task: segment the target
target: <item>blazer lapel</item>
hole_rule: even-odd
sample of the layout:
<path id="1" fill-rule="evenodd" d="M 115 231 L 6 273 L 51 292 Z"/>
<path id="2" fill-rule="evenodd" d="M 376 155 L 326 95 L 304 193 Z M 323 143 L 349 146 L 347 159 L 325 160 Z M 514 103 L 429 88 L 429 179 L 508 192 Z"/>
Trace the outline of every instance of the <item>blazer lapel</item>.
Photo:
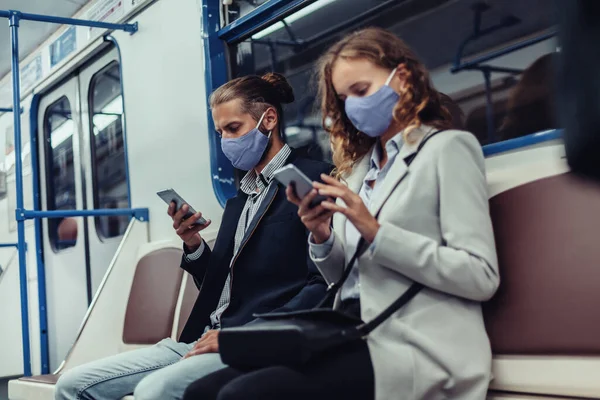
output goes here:
<path id="1" fill-rule="evenodd" d="M 350 190 L 352 190 L 355 194 L 359 192 L 363 182 L 364 178 L 369 170 L 371 156 L 373 149 L 366 153 L 360 161 L 353 167 L 352 171 L 346 179 L 345 177 L 345 181 Z M 341 213 L 335 213 L 333 217 L 333 223 L 334 229 L 340 239 L 345 243 L 346 239 L 345 234 L 345 225 L 347 218 Z M 341 199 L 337 199 L 337 204 L 344 205 L 346 204 Z"/>
<path id="2" fill-rule="evenodd" d="M 393 165 L 387 174 L 383 183 L 371 205 L 370 210 L 373 215 L 377 215 L 382 206 L 400 181 L 405 177 L 408 172 L 408 168 L 403 158 L 399 154 Z"/>
<path id="3" fill-rule="evenodd" d="M 235 198 L 231 199 L 231 203 L 227 210 L 224 214 L 221 225 L 222 227 L 227 229 L 227 232 L 234 231 L 237 225 L 237 222 L 240 216 L 247 198 L 247 195 L 240 191 Z M 235 235 L 231 235 L 232 237 Z"/>
<path id="4" fill-rule="evenodd" d="M 259 207 L 251 221 L 250 221 L 246 230 L 238 251 L 238 255 L 242 251 L 246 243 L 250 239 L 256 228 L 269 208 L 273 202 L 279 190 L 279 186 L 275 181 L 267 188 L 267 192 Z"/>
<path id="5" fill-rule="evenodd" d="M 394 162 L 385 179 L 377 196 L 371 204 L 370 210 L 373 215 L 377 215 L 388 198 L 398 185 L 404 178 L 408 172 L 407 160 L 411 159 L 416 153 L 420 144 L 424 138 L 433 132 L 432 128 L 426 126 L 422 126 L 412 131 L 409 135 L 416 140 L 412 143 L 408 143 L 404 142 Z"/>
<path id="6" fill-rule="evenodd" d="M 264 197 L 259 208 L 256 212 L 251 221 L 247 221 L 248 226 L 246 230 L 238 251 L 238 254 L 235 255 L 236 258 L 242 251 L 256 229 L 256 228 L 272 204 L 279 190 L 279 184 L 274 180 L 267 188 L 267 192 Z M 294 161 L 297 157 L 297 152 L 293 149 L 283 165 L 286 165 Z M 237 218 L 241 217 L 241 215 Z"/>

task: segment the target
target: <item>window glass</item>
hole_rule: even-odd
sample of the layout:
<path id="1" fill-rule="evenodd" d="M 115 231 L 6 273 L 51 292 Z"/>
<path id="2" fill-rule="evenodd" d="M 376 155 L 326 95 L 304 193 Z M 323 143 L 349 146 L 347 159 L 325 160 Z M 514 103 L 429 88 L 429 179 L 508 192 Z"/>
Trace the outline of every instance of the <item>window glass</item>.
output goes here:
<path id="1" fill-rule="evenodd" d="M 233 77 L 274 71 L 284 74 L 293 86 L 297 101 L 285 108 L 285 138 L 291 145 L 305 150 L 309 157 L 329 159 L 331 154 L 327 134 L 322 128 L 316 89 L 315 64 L 320 55 L 332 44 L 348 33 L 367 26 L 376 26 L 391 30 L 405 41 L 417 54 L 429 70 L 435 87 L 454 101 L 448 107 L 457 120 L 457 125 L 474 133 L 483 144 L 559 127 L 553 116 L 554 98 L 548 71 L 549 59 L 542 56 L 556 51 L 556 42 L 553 38 L 491 61 L 489 65 L 510 68 L 512 72 L 494 72 L 491 76 L 491 94 L 493 109 L 493 134 L 489 137 L 485 83 L 482 71 L 466 71 L 451 75 L 450 68 L 455 61 L 460 44 L 474 32 L 474 1 L 456 0 L 383 1 L 379 0 L 318 0 L 307 7 L 287 17 L 284 21 L 266 28 L 244 41 L 230 46 Z M 505 24 L 506 25 L 467 44 L 463 55 L 466 60 L 542 33 L 553 27 L 556 21 L 553 7 L 548 7 L 545 0 L 491 0 L 484 3 L 490 7 L 482 14 L 481 28 Z M 541 59 L 543 65 L 534 67 L 534 62 Z M 526 79 L 527 75 L 538 79 Z"/>
<path id="2" fill-rule="evenodd" d="M 76 210 L 75 173 L 74 169 L 73 138 L 76 133 L 76 126 L 73 120 L 71 106 L 67 97 L 62 97 L 47 108 L 44 118 L 44 129 L 46 140 L 46 156 L 49 170 L 47 186 L 49 210 Z M 77 222 L 72 218 L 53 218 L 48 220 L 50 241 L 55 251 L 57 251 L 74 246 L 77 240 Z"/>
<path id="3" fill-rule="evenodd" d="M 118 63 L 114 62 L 93 77 L 90 86 L 91 129 L 93 185 L 94 189 L 94 208 L 102 209 L 127 208 L 129 198 L 123 137 L 123 104 L 120 71 Z M 96 229 L 100 237 L 108 238 L 120 236 L 125 232 L 129 220 L 129 216 L 105 216 L 95 218 Z"/>

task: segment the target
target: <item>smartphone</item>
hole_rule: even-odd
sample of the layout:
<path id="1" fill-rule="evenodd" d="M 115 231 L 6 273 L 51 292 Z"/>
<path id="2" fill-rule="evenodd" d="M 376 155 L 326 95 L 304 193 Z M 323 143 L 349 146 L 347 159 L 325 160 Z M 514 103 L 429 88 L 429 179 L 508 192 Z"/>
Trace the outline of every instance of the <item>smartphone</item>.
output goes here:
<path id="1" fill-rule="evenodd" d="M 193 207 L 180 196 L 175 190 L 171 189 L 168 189 L 157 192 L 158 196 L 169 205 L 173 202 L 176 204 L 176 210 L 179 210 L 184 204 L 188 204 L 189 210 L 183 218 L 184 220 L 193 216 L 196 212 Z M 192 225 L 203 225 L 207 224 L 207 220 L 201 217 Z"/>
<path id="2" fill-rule="evenodd" d="M 302 171 L 292 164 L 288 164 L 274 172 L 274 178 L 278 180 L 282 185 L 287 186 L 293 183 L 297 196 L 301 199 L 309 193 L 313 189 L 312 182 Z M 311 208 L 317 206 L 323 201 L 329 199 L 325 196 L 317 195 L 310 203 Z"/>

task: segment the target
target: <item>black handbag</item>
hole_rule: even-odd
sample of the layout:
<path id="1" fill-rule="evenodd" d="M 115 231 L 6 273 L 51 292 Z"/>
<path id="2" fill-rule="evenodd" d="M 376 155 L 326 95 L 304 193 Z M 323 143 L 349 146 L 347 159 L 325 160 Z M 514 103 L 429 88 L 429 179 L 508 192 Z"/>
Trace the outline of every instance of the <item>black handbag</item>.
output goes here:
<path id="1" fill-rule="evenodd" d="M 413 283 L 401 296 L 370 322 L 365 323 L 359 318 L 331 308 L 323 308 L 336 294 L 348 277 L 356 261 L 368 247 L 362 237 L 353 256 L 347 264 L 341 279 L 329 286 L 325 297 L 315 309 L 290 312 L 259 314 L 253 315 L 260 320 L 244 326 L 222 329 L 218 337 L 221 359 L 227 365 L 241 369 L 252 369 L 278 365 L 293 366 L 302 365 L 326 351 L 365 337 L 388 318 L 411 300 L 424 286 L 419 283 Z M 407 165 L 411 163 L 427 141 L 441 131 L 436 131 L 422 140 L 416 152 L 404 160 Z"/>

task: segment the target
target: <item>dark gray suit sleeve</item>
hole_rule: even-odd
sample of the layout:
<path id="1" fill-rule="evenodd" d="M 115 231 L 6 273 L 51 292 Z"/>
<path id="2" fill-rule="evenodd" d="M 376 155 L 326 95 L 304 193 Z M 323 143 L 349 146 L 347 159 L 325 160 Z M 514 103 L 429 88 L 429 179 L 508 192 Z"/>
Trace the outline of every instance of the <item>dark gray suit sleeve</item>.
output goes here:
<path id="1" fill-rule="evenodd" d="M 211 250 L 207 244 L 203 240 L 203 250 L 198 258 L 192 259 L 194 257 L 190 257 L 191 251 L 190 253 L 184 244 L 184 252 L 180 266 L 184 270 L 191 274 L 194 279 L 196 285 L 199 290 L 203 280 L 210 260 L 211 254 Z"/>

